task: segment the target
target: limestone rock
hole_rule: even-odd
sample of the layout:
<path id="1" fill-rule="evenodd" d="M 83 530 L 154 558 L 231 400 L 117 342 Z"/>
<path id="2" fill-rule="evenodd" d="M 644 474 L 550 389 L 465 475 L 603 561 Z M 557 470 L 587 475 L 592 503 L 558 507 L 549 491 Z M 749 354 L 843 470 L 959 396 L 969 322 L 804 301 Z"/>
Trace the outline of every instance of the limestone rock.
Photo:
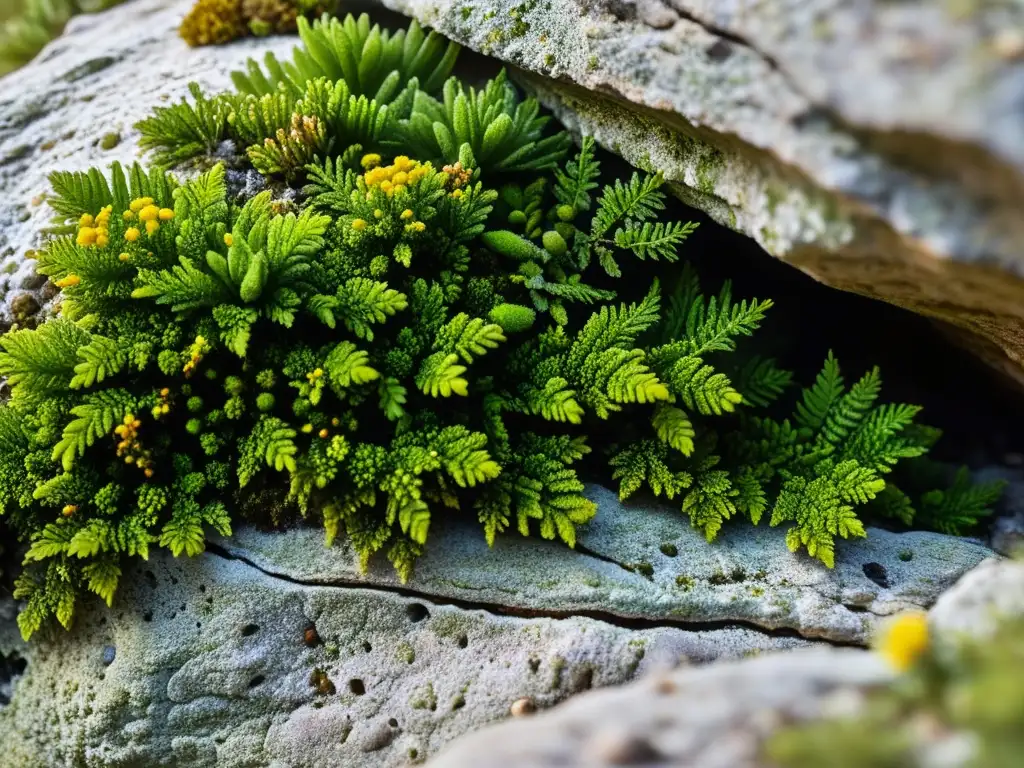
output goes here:
<path id="1" fill-rule="evenodd" d="M 1001 617 L 1024 615 L 1024 561 L 991 559 L 981 564 L 966 575 L 952 588 L 940 598 L 930 612 L 930 623 L 940 632 L 948 635 L 965 634 L 984 637 L 990 634 L 997 619 Z"/>
<path id="2" fill-rule="evenodd" d="M 461 43 L 521 68 L 519 78 L 573 129 L 587 132 L 637 166 L 663 169 L 676 194 L 717 221 L 757 240 L 769 253 L 836 287 L 878 298 L 951 323 L 978 354 L 1024 383 L 1024 221 L 1019 214 L 1024 178 L 1024 5 L 1009 3 L 854 0 L 786 0 L 782 2 L 740 2 L 736 0 L 501 0 L 483 3 L 449 0 L 378 0 L 387 7 L 415 17 Z"/>
<path id="3" fill-rule="evenodd" d="M 175 560 L 162 551 L 146 563 L 131 565 L 112 610 L 83 605 L 73 633 L 56 630 L 24 644 L 17 638 L 11 600 L 0 600 L 0 763 L 6 768 L 53 768 L 70 765 L 110 768 L 127 765 L 235 768 L 246 766 L 403 766 L 432 754 L 455 737 L 507 716 L 515 701 L 528 697 L 540 710 L 587 689 L 626 682 L 638 675 L 691 660 L 726 658 L 807 646 L 808 642 L 737 627 L 690 631 L 668 625 L 624 626 L 588 617 L 521 618 L 470 605 L 449 604 L 387 587 L 345 587 L 311 584 L 269 576 L 244 563 L 210 553 L 197 558 Z"/>
<path id="4" fill-rule="evenodd" d="M 595 518 L 579 531 L 576 555 L 561 545 L 506 534 L 489 550 L 478 528 L 438 525 L 432 529 L 431 545 L 417 564 L 412 584 L 420 594 L 490 606 L 516 606 L 524 612 L 543 612 L 551 615 L 594 614 L 694 626 L 736 623 L 844 643 L 864 644 L 879 617 L 914 608 L 926 608 L 964 573 L 994 553 L 979 543 L 926 532 L 896 533 L 870 528 L 866 539 L 840 542 L 835 570 L 785 548 L 785 529 L 743 524 L 725 527 L 716 543 L 709 545 L 678 510 L 661 505 L 621 504 L 612 491 L 592 485 L 586 493 L 599 505 Z M 278 576 L 325 584 L 401 585 L 387 562 L 375 563 L 367 575 L 358 573 L 356 556 L 343 544 L 325 550 L 321 531 L 307 528 L 267 535 L 244 527 L 217 544 L 226 551 Z"/>

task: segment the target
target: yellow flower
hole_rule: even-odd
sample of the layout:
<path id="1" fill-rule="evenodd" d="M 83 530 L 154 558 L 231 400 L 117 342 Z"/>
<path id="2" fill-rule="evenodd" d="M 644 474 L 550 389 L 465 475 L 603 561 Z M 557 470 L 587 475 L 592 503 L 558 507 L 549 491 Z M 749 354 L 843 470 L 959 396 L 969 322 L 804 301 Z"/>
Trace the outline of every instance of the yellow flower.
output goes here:
<path id="1" fill-rule="evenodd" d="M 306 434 L 312 433 L 313 429 L 313 424 L 307 423 L 301 427 L 301 431 Z"/>
<path id="2" fill-rule="evenodd" d="M 369 170 L 378 166 L 379 166 L 382 160 L 380 155 L 375 153 L 368 153 L 361 158 L 361 165 L 364 169 Z"/>
<path id="3" fill-rule="evenodd" d="M 413 218 L 414 214 L 411 209 L 405 209 L 401 214 L 401 219 L 406 220 Z"/>
<path id="4" fill-rule="evenodd" d="M 233 246 L 233 235 L 230 233 L 226 233 L 224 236 L 224 243 L 229 247 Z"/>
<path id="5" fill-rule="evenodd" d="M 78 507 L 72 504 L 68 504 L 62 509 L 62 513 L 65 517 L 69 517 L 77 511 Z"/>
<path id="6" fill-rule="evenodd" d="M 127 229 L 124 236 L 126 241 L 131 242 L 137 241 L 141 234 L 139 229 L 135 227 L 132 227 Z"/>
<path id="7" fill-rule="evenodd" d="M 875 639 L 876 650 L 896 669 L 901 672 L 911 668 L 929 647 L 929 632 L 927 616 L 924 612 L 907 612 L 894 617 L 884 623 Z"/>
<path id="8" fill-rule="evenodd" d="M 456 189 L 451 193 L 451 197 L 458 199 L 462 197 L 463 193 L 461 189 Z"/>
<path id="9" fill-rule="evenodd" d="M 375 209 L 373 213 L 374 217 L 377 219 L 382 219 L 384 214 L 382 210 L 380 209 Z"/>
<path id="10" fill-rule="evenodd" d="M 93 216 L 85 212 L 80 218 L 79 223 L 80 228 L 87 228 L 93 226 L 94 222 Z"/>
<path id="11" fill-rule="evenodd" d="M 360 218 L 358 218 L 352 221 L 352 228 L 356 231 L 363 231 L 367 226 L 367 222 Z"/>
<path id="12" fill-rule="evenodd" d="M 174 218 L 175 214 L 173 210 L 168 208 L 163 208 L 158 211 L 159 220 L 166 221 L 170 220 Z"/>
<path id="13" fill-rule="evenodd" d="M 160 226 L 158 222 L 154 220 L 146 221 L 146 229 L 147 235 L 152 236 L 155 232 L 159 230 Z"/>
<path id="14" fill-rule="evenodd" d="M 130 210 L 137 213 L 147 206 L 153 205 L 154 201 L 152 197 L 143 197 L 132 201 L 130 204 Z"/>
<path id="15" fill-rule="evenodd" d="M 409 181 L 409 174 L 404 171 L 398 171 L 392 178 L 393 184 L 398 185 L 406 185 Z"/>
<path id="16" fill-rule="evenodd" d="M 106 230 L 101 230 L 99 234 L 97 235 L 95 245 L 101 248 L 106 247 L 109 243 L 109 238 Z"/>
<path id="17" fill-rule="evenodd" d="M 90 226 L 87 226 L 80 229 L 76 238 L 76 243 L 80 246 L 87 246 L 95 244 L 97 238 L 100 231 Z"/>
<path id="18" fill-rule="evenodd" d="M 123 262 L 127 262 L 131 259 L 131 255 L 127 253 L 120 253 L 118 259 L 119 257 L 119 261 Z"/>
<path id="19" fill-rule="evenodd" d="M 101 210 L 96 217 L 96 221 L 99 226 L 106 227 L 112 211 L 112 206 L 107 205 Z"/>
<path id="20" fill-rule="evenodd" d="M 58 288 L 72 287 L 80 284 L 81 280 L 79 276 L 72 274 L 70 274 L 64 278 L 59 280 L 54 283 Z"/>
<path id="21" fill-rule="evenodd" d="M 123 212 L 122 216 L 123 220 L 127 222 L 134 220 L 136 214 L 130 210 L 128 210 Z"/>
<path id="22" fill-rule="evenodd" d="M 161 210 L 156 206 L 151 204 L 144 207 L 138 213 L 140 221 L 153 221 L 158 219 Z"/>
<path id="23" fill-rule="evenodd" d="M 327 429 L 323 427 L 318 434 L 321 439 L 325 439 L 328 437 L 329 433 Z"/>

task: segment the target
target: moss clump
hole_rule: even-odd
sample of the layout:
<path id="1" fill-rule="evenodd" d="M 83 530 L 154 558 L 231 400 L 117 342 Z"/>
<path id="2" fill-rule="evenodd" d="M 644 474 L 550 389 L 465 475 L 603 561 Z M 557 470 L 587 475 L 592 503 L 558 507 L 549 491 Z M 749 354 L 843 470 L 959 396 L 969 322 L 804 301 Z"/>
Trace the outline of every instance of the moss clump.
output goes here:
<path id="1" fill-rule="evenodd" d="M 119 145 L 121 138 L 120 134 L 112 132 L 104 135 L 100 142 L 101 149 L 106 150 L 112 149 Z"/>

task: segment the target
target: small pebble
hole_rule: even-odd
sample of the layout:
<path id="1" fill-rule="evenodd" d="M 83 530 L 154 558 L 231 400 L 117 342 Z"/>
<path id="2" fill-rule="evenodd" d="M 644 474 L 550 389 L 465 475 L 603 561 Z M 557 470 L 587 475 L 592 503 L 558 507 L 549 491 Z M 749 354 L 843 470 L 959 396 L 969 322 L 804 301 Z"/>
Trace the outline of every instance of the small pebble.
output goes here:
<path id="1" fill-rule="evenodd" d="M 374 752 L 384 748 L 391 744 L 395 737 L 395 731 L 387 722 L 380 722 L 372 727 L 363 737 L 361 741 L 361 748 L 364 753 Z"/>
<path id="2" fill-rule="evenodd" d="M 317 630 L 315 626 L 311 625 L 304 630 L 304 644 L 308 647 L 316 647 L 320 642 L 320 638 Z"/>
<path id="3" fill-rule="evenodd" d="M 523 698 L 519 699 L 512 704 L 510 710 L 511 715 L 515 717 L 521 717 L 531 715 L 536 711 L 536 707 L 531 698 Z"/>
<path id="4" fill-rule="evenodd" d="M 103 664 L 106 666 L 112 664 L 116 657 L 116 649 L 113 645 L 108 645 L 103 648 L 102 657 Z"/>

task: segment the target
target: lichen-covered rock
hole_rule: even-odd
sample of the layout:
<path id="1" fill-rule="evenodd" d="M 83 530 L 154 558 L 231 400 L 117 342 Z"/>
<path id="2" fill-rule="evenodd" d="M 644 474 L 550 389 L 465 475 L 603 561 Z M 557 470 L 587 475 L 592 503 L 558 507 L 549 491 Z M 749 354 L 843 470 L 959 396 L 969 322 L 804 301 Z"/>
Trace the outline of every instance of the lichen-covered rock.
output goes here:
<path id="1" fill-rule="evenodd" d="M 472 606 L 447 604 L 382 586 L 361 588 L 310 584 L 269 576 L 242 562 L 213 554 L 175 561 L 163 551 L 147 564 L 133 565 L 110 613 L 97 607 L 82 616 L 71 634 L 58 630 L 24 645 L 17 637 L 10 600 L 0 601 L 0 679 L 8 665 L 14 682 L 0 680 L 0 764 L 7 768 L 170 766 L 184 768 L 262 766 L 402 766 L 432 754 L 456 736 L 507 716 L 514 703 L 526 697 L 540 710 L 583 690 L 625 682 L 647 671 L 692 660 L 736 658 L 758 652 L 808 646 L 808 642 L 735 627 L 693 632 L 671 626 L 626 627 L 587 617 L 519 618 Z"/>
<path id="2" fill-rule="evenodd" d="M 599 505 L 595 518 L 578 533 L 577 553 L 568 552 L 563 545 L 509 535 L 500 538 L 490 550 L 476 528 L 442 524 L 432 530 L 431 546 L 417 564 L 412 584 L 419 594 L 556 615 L 587 613 L 688 625 L 739 623 L 843 643 L 864 644 L 879 617 L 914 608 L 926 608 L 960 576 L 994 553 L 977 542 L 925 532 L 899 534 L 870 528 L 866 539 L 839 543 L 835 570 L 785 548 L 785 530 L 745 525 L 727 526 L 711 546 L 678 510 L 661 505 L 621 504 L 612 491 L 592 485 L 586 494 Z M 217 540 L 224 550 L 278 576 L 320 583 L 401 586 L 387 562 L 375 564 L 368 575 L 359 574 L 356 556 L 343 544 L 327 550 L 322 545 L 322 532 L 308 528 L 267 535 L 245 527 L 229 539 Z"/>
<path id="3" fill-rule="evenodd" d="M 755 238 L 767 251 L 830 285 L 892 302 L 967 330 L 968 344 L 983 357 L 1024 383 L 1024 219 L 1019 214 L 1024 178 L 1024 5 L 1004 3 L 856 0 L 787 0 L 783 3 L 706 0 L 494 0 L 378 0 L 387 7 L 415 17 L 467 46 L 521 67 L 520 79 L 571 127 L 587 132 L 640 168 L 662 168 L 677 194 L 721 223 Z"/>
<path id="4" fill-rule="evenodd" d="M 847 717 L 862 713 L 871 689 L 894 680 L 894 670 L 878 654 L 854 649 L 814 648 L 692 669 L 686 667 L 619 688 L 588 693 L 528 720 L 501 723 L 460 739 L 427 764 L 431 768 L 474 768 L 485 763 L 510 768 L 566 768 L 613 765 L 643 765 L 652 768 L 695 766 L 706 768 L 768 768 L 765 744 L 783 728 L 797 722 Z M 1024 617 L 1024 563 L 992 559 L 965 575 L 930 611 L 928 620 L 939 659 L 964 637 L 987 640 L 995 628 L 995 618 Z M 954 768 L 976 764 L 972 734 L 950 729 L 925 713 L 906 728 L 906 717 L 894 725 L 910 742 L 918 766 Z M 952 684 L 960 707 L 987 707 L 970 697 L 969 676 Z M 877 763 L 847 755 L 844 765 L 873 765 Z M 829 747 L 820 733 L 817 753 L 826 753 Z M 911 685 L 908 698 L 920 696 Z M 992 717 L 990 707 L 979 721 Z"/>

